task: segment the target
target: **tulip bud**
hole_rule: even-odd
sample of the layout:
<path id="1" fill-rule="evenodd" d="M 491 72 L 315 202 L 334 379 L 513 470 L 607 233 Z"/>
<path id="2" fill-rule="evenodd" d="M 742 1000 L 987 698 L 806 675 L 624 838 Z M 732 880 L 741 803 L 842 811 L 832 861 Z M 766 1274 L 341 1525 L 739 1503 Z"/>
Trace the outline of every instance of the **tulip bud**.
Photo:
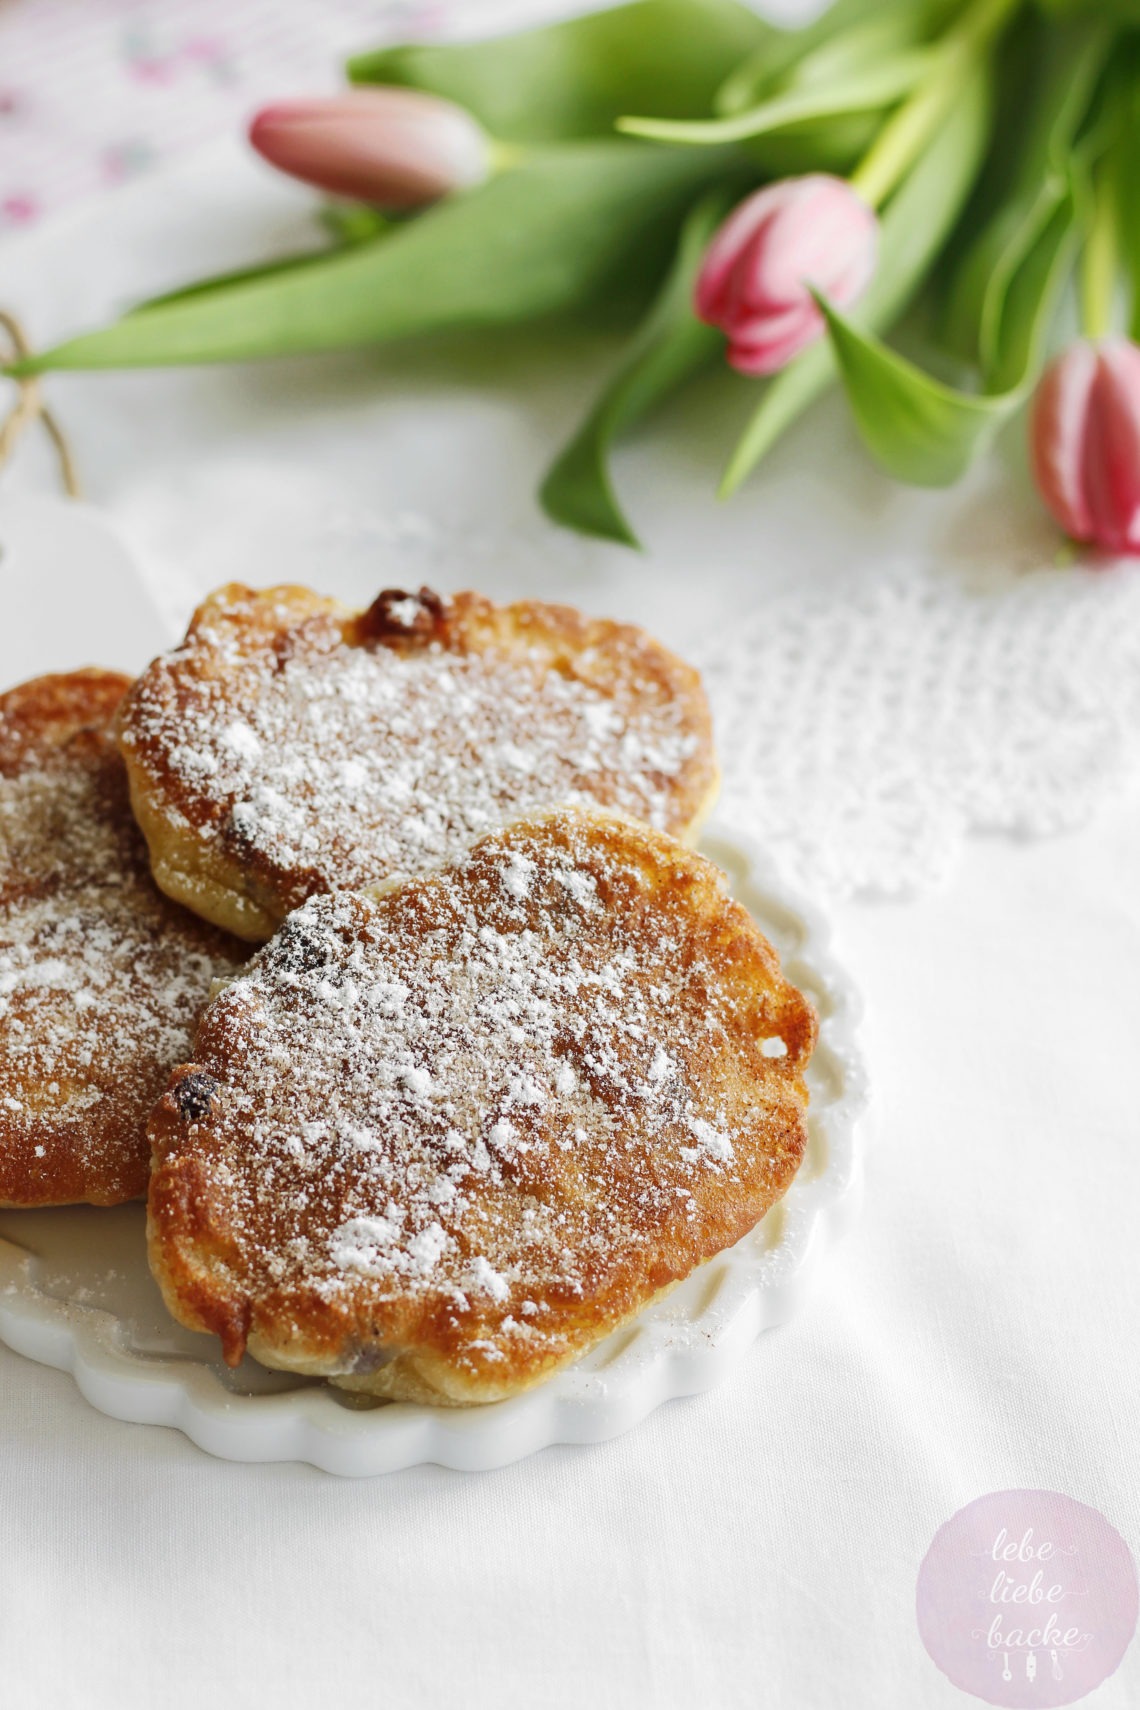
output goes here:
<path id="1" fill-rule="evenodd" d="M 769 185 L 745 199 L 724 222 L 709 245 L 696 286 L 695 311 L 701 319 L 724 330 L 729 339 L 728 360 L 738 371 L 755 376 L 774 373 L 821 334 L 825 322 L 809 288 L 815 287 L 841 308 L 859 298 L 875 272 L 879 226 L 874 212 L 844 180 L 826 174 L 812 174 Z"/>
<path id="2" fill-rule="evenodd" d="M 275 167 L 330 193 L 392 209 L 413 208 L 484 180 L 489 168 L 489 141 L 475 119 L 462 108 L 441 98 L 408 89 L 389 87 L 351 91 L 339 96 L 282 102 L 259 111 L 248 132 L 253 147 Z"/>
<path id="3" fill-rule="evenodd" d="M 1140 346 L 1123 337 L 1112 337 L 1099 342 L 1077 342 L 1052 363 L 1038 387 L 1031 412 L 1030 437 L 1033 473 L 1042 498 L 1063 529 L 1077 541 L 1093 543 L 1113 553 L 1140 553 Z"/>

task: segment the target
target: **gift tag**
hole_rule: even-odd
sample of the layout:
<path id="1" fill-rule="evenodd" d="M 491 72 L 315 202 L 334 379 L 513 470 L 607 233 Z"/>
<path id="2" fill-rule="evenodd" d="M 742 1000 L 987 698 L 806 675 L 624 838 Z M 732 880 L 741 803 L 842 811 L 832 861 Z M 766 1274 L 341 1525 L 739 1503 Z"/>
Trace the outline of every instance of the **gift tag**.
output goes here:
<path id="1" fill-rule="evenodd" d="M 0 689 L 42 673 L 67 671 L 91 664 L 135 673 L 174 639 L 133 557 L 104 516 L 90 505 L 49 495 L 13 494 L 0 496 Z"/>

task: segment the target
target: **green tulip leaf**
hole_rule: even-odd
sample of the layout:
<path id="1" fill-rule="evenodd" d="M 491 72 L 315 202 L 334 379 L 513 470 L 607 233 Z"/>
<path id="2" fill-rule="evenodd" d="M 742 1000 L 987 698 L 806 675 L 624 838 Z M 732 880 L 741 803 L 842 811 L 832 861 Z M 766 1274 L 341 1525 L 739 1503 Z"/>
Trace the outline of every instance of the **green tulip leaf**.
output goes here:
<path id="1" fill-rule="evenodd" d="M 140 315 L 153 310 L 202 298 L 215 292 L 227 292 L 236 287 L 269 280 L 276 280 L 327 262 L 330 254 L 326 249 L 284 257 L 206 278 L 152 297 L 131 306 L 126 312 L 127 317 Z"/>
<path id="2" fill-rule="evenodd" d="M 820 297 L 844 388 L 862 438 L 876 460 L 894 479 L 922 486 L 946 486 L 955 483 L 990 442 L 999 428 L 1020 408 L 1039 373 L 1045 351 L 1048 326 L 1075 259 L 1079 238 L 1076 197 L 1071 190 L 1054 214 L 1008 288 L 1003 345 L 994 354 L 995 389 L 974 395 L 944 385 L 861 329 Z"/>
<path id="3" fill-rule="evenodd" d="M 1077 259 L 1087 222 L 1089 192 L 1086 167 L 1079 154 L 1074 154 L 1067 176 L 1065 192 L 1039 236 L 1008 283 L 1003 299 L 1002 315 L 989 351 L 989 360 L 983 379 L 985 392 L 995 394 L 1019 390 L 1024 394 L 1037 380 L 1048 354 L 1050 331 Z"/>
<path id="4" fill-rule="evenodd" d="M 370 241 L 387 234 L 397 222 L 390 215 L 371 205 L 352 201 L 329 200 L 320 210 L 320 217 L 326 229 L 336 242 L 346 245 Z"/>
<path id="5" fill-rule="evenodd" d="M 228 290 L 234 286 L 279 277 L 306 267 L 326 263 L 331 253 L 327 247 L 302 252 L 214 275 L 156 295 L 131 306 L 127 314 L 139 314 L 151 309 L 202 297 L 214 292 Z M 373 241 L 395 229 L 393 222 L 378 210 L 364 205 L 347 203 L 329 204 L 321 210 L 322 221 L 343 249 L 350 244 Z"/>
<path id="6" fill-rule="evenodd" d="M 736 0 L 636 0 L 630 4 L 535 29 L 467 43 L 399 46 L 355 57 L 347 67 L 354 83 L 396 85 L 430 91 L 462 104 L 500 141 L 545 142 L 609 133 L 616 118 L 632 106 L 649 112 L 688 117 L 708 113 L 715 92 L 734 66 L 778 33 Z"/>
<path id="7" fill-rule="evenodd" d="M 898 53 L 926 44 L 954 11 L 954 0 L 896 0 L 892 3 L 875 5 L 845 28 L 836 27 L 835 8 L 823 15 L 831 27 L 822 41 L 796 61 L 788 82 L 789 87 L 803 88 L 824 85 L 858 71 L 869 69 Z M 741 100 L 740 106 L 752 104 Z"/>
<path id="8" fill-rule="evenodd" d="M 1140 342 L 1140 163 L 1121 180 L 1120 191 L 1122 206 L 1123 256 L 1128 275 L 1131 294 L 1131 305 L 1129 323 L 1129 335 L 1133 341 Z"/>
<path id="9" fill-rule="evenodd" d="M 1095 19 L 1096 21 L 1130 25 L 1140 24 L 1140 0 L 1038 0 L 1041 10 L 1050 17 Z"/>
<path id="10" fill-rule="evenodd" d="M 1140 36 L 1130 35 L 1115 44 L 1097 131 L 1105 144 L 1104 157 L 1098 162 L 1097 199 L 1111 200 L 1100 225 L 1101 242 L 1091 246 L 1101 250 L 1101 265 L 1107 264 L 1110 275 L 1101 287 L 1110 309 L 1114 308 L 1116 267 L 1124 274 L 1131 299 L 1129 332 L 1133 340 L 1140 340 Z"/>
<path id="11" fill-rule="evenodd" d="M 1012 410 L 1008 398 L 965 394 L 943 385 L 869 335 L 859 331 L 824 302 L 832 342 L 846 394 L 865 444 L 882 467 L 896 479 L 920 486 L 943 486 L 955 483 Z"/>
<path id="12" fill-rule="evenodd" d="M 714 114 L 725 118 L 756 107 L 763 101 L 790 92 L 819 91 L 878 67 L 899 52 L 927 42 L 955 8 L 958 0 L 839 0 L 810 25 L 796 32 L 780 32 L 732 73 L 713 100 Z M 815 171 L 849 174 L 873 142 L 884 119 L 882 107 L 836 114 L 825 120 L 800 120 L 754 136 L 746 150 L 762 171 L 773 178 Z"/>
<path id="13" fill-rule="evenodd" d="M 909 93 L 933 65 L 932 49 L 920 47 L 900 52 L 869 67 L 819 87 L 794 88 L 774 96 L 752 108 L 724 117 L 694 121 L 623 116 L 616 121 L 619 132 L 656 141 L 708 146 L 763 136 L 798 124 L 882 109 Z"/>
<path id="14" fill-rule="evenodd" d="M 853 171 L 877 136 L 885 116 L 883 108 L 837 115 L 825 120 L 799 123 L 757 136 L 740 145 L 763 178 L 779 178 L 817 172 L 847 176 Z"/>
<path id="15" fill-rule="evenodd" d="M 992 386 L 1002 346 L 1011 284 L 1072 190 L 1070 162 L 1113 43 L 1112 32 L 1099 24 L 1081 24 L 1039 31 L 1045 39 L 1029 111 L 1017 133 L 1019 145 L 1012 176 L 1000 204 L 969 247 L 952 280 L 945 314 L 947 343 L 963 357 L 978 363 L 987 386 Z"/>
<path id="16" fill-rule="evenodd" d="M 638 268 L 656 278 L 692 198 L 739 166 L 706 150 L 674 151 L 617 139 L 570 144 L 541 151 L 475 190 L 455 196 L 376 240 L 342 248 L 316 261 L 141 310 L 102 330 L 81 336 L 7 370 L 20 375 L 52 369 L 93 369 L 224 362 L 332 350 L 447 329 L 500 327 L 556 313 L 624 289 Z"/>
<path id="17" fill-rule="evenodd" d="M 887 206 L 881 221 L 879 257 L 876 275 L 852 317 L 857 327 L 875 332 L 890 327 L 911 300 L 944 245 L 972 189 L 992 132 L 993 87 L 987 66 L 979 66 L 963 87 L 961 96 Z M 793 421 L 834 381 L 838 369 L 832 343 L 821 339 L 765 384 L 762 398 L 732 456 L 721 485 L 722 496 L 735 490 Z"/>
<path id="18" fill-rule="evenodd" d="M 780 89 L 819 87 L 874 66 L 899 50 L 915 46 L 932 36 L 936 27 L 954 8 L 959 0 L 837 0 L 808 25 L 796 30 L 772 30 L 749 57 L 736 66 L 714 96 L 713 111 L 723 117 L 751 108 Z"/>
<path id="19" fill-rule="evenodd" d="M 614 440 L 723 349 L 723 334 L 699 321 L 691 308 L 694 284 L 707 243 L 731 203 L 731 194 L 718 188 L 696 205 L 685 223 L 672 268 L 626 356 L 577 433 L 553 465 L 539 492 L 544 509 L 555 521 L 583 532 L 633 546 L 640 545 L 616 498 L 608 466 Z"/>

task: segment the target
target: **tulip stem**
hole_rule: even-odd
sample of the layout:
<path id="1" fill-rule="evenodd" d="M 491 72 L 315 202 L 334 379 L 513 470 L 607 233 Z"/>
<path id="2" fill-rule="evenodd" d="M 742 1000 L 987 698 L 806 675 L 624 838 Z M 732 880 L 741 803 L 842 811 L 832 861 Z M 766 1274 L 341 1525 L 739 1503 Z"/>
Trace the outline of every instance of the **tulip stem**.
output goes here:
<path id="1" fill-rule="evenodd" d="M 871 207 L 878 208 L 891 195 L 956 101 L 974 64 L 1011 19 L 1023 0 L 972 0 L 939 43 L 932 68 L 887 122 L 851 176 L 850 185 Z"/>
<path id="2" fill-rule="evenodd" d="M 503 171 L 512 169 L 523 164 L 526 159 L 526 151 L 517 144 L 504 142 L 489 136 L 487 140 L 488 162 L 489 175 L 497 175 Z"/>
<path id="3" fill-rule="evenodd" d="M 1082 330 L 1088 338 L 1098 340 L 1107 337 L 1112 330 L 1120 256 L 1120 233 L 1117 183 L 1110 164 L 1105 163 L 1094 178 L 1093 212 L 1081 258 L 1080 281 L 1080 303 Z"/>

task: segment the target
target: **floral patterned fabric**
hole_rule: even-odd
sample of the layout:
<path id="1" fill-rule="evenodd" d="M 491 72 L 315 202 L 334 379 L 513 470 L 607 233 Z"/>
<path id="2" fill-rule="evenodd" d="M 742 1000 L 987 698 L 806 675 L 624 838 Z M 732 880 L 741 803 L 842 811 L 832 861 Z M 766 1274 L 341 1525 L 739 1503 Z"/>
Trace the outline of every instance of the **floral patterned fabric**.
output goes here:
<path id="1" fill-rule="evenodd" d="M 340 60 L 354 48 L 403 35 L 426 37 L 442 29 L 459 6 L 377 0 L 5 0 L 0 0 L 0 236 L 22 229 L 84 197 L 113 186 L 245 120 L 255 107 L 269 98 L 333 87 L 340 76 Z"/>

